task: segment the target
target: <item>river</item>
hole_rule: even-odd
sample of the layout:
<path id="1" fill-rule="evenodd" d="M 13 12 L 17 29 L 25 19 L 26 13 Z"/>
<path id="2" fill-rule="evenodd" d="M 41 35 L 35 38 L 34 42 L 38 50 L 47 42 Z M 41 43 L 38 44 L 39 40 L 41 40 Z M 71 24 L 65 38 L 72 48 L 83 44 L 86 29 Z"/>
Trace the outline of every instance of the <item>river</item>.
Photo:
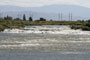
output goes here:
<path id="1" fill-rule="evenodd" d="M 90 60 L 90 52 L 89 54 L 90 50 L 90 31 L 74 30 L 70 29 L 69 26 L 65 26 L 53 25 L 55 26 L 49 25 L 46 25 L 42 26 L 28 26 L 22 29 L 5 29 L 5 31 L 1 32 L 0 35 L 0 60 Z"/>

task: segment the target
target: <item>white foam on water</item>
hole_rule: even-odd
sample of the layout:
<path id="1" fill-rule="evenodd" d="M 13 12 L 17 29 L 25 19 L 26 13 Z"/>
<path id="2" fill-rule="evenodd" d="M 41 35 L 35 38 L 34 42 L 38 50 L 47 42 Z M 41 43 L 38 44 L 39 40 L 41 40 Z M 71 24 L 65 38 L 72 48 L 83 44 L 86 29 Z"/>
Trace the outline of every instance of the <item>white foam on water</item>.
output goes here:
<path id="1" fill-rule="evenodd" d="M 89 54 L 86 52 L 59 52 L 62 54 Z"/>
<path id="2" fill-rule="evenodd" d="M 67 26 L 62 26 L 56 25 L 58 26 L 54 25 L 56 26 L 49 25 L 51 26 L 29 26 L 22 29 L 6 29 L 2 32 L 7 33 L 30 33 L 43 34 L 71 34 L 78 35 L 76 34 L 82 35 L 82 34 L 86 35 L 90 35 L 90 32 L 89 31 L 75 30 L 69 28 L 71 27 Z"/>

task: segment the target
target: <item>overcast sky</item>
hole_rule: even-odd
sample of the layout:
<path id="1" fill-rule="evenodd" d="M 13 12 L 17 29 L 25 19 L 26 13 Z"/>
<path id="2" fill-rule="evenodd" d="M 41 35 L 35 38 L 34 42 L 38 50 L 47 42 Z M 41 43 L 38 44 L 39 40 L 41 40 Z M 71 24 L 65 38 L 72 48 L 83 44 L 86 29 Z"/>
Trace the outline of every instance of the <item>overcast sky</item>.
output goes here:
<path id="1" fill-rule="evenodd" d="M 90 0 L 0 0 L 0 5 L 12 5 L 16 6 L 29 7 L 36 7 L 48 5 L 59 4 L 66 4 L 77 5 L 81 6 L 88 7 L 90 8 Z"/>

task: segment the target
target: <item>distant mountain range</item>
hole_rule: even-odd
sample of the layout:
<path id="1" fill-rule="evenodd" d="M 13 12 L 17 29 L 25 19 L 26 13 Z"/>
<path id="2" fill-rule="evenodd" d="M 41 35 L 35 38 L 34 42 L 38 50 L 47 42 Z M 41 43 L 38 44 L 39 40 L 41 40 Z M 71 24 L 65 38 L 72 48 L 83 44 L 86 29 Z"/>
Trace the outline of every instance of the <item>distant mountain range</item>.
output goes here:
<path id="1" fill-rule="evenodd" d="M 22 18 L 23 14 L 26 14 L 27 18 L 27 20 L 29 16 L 33 16 L 34 19 L 40 19 L 38 18 L 43 17 L 50 20 L 51 19 L 56 20 L 60 19 L 59 15 L 61 15 L 58 13 L 62 13 L 62 19 L 65 20 L 69 20 L 69 13 L 72 13 L 72 16 L 73 20 L 84 19 L 90 19 L 90 8 L 82 7 L 83 6 L 69 5 L 51 5 L 39 7 L 21 7 L 15 6 L 4 5 L 0 6 L 0 17 L 6 16 L 7 15 L 11 16 L 15 18 L 18 17 Z"/>

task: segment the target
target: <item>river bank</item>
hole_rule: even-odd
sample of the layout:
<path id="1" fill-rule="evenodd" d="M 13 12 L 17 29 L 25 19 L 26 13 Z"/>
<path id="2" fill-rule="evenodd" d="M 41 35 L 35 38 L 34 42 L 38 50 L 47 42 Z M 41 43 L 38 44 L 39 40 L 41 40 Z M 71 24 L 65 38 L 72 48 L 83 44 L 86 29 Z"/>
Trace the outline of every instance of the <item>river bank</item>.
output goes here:
<path id="1" fill-rule="evenodd" d="M 4 31 L 6 29 L 21 28 L 24 28 L 26 26 L 30 26 L 37 25 L 35 26 L 42 25 L 67 25 L 65 26 L 69 25 L 71 29 L 76 29 L 74 30 L 79 29 L 87 31 L 90 31 L 90 21 L 89 20 L 87 21 L 31 21 L 25 20 L 27 21 L 23 20 L 8 20 L 0 19 L 0 31 Z"/>

